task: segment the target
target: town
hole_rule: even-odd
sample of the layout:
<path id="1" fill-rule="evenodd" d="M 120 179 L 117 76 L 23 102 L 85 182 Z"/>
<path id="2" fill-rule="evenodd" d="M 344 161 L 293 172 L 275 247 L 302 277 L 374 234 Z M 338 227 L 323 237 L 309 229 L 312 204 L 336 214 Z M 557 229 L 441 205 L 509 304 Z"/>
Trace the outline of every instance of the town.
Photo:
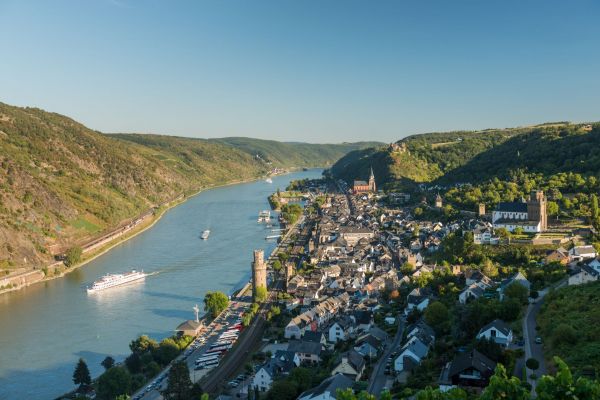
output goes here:
<path id="1" fill-rule="evenodd" d="M 334 399 L 354 393 L 377 398 L 412 398 L 428 388 L 437 387 L 438 393 L 481 393 L 497 373 L 520 378 L 523 390 L 535 392 L 538 377 L 548 372 L 543 351 L 544 342 L 538 333 L 535 320 L 547 292 L 566 285 L 579 285 L 599 279 L 600 264 L 593 246 L 584 244 L 585 236 L 542 236 L 549 231 L 546 197 L 542 191 L 533 191 L 528 199 L 510 203 L 501 203 L 488 215 L 482 203 L 473 211 L 466 211 L 451 220 L 444 217 L 442 196 L 424 194 L 415 203 L 409 194 L 378 191 L 372 168 L 367 181 L 356 180 L 352 185 L 332 178 L 293 182 L 288 191 L 274 193 L 270 203 L 280 211 L 280 220 L 285 232 L 273 254 L 265 260 L 263 250 L 253 252 L 252 280 L 204 323 L 197 317 L 178 326 L 179 337 L 197 337 L 182 357 L 196 391 L 224 399 Z M 512 254 L 513 260 L 502 265 L 484 257 L 485 251 L 503 248 L 513 252 L 525 240 L 543 245 L 523 263 L 522 256 Z M 132 398 L 155 399 L 170 391 L 166 372 Z"/>

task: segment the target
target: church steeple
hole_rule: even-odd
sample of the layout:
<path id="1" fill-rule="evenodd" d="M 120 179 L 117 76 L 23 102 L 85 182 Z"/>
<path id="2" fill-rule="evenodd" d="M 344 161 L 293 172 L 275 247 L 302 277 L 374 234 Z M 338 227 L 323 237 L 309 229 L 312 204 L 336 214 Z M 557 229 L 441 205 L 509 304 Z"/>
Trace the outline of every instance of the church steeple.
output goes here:
<path id="1" fill-rule="evenodd" d="M 376 186 L 375 179 L 372 167 L 370 169 L 369 186 L 369 190 L 372 192 L 376 192 Z"/>

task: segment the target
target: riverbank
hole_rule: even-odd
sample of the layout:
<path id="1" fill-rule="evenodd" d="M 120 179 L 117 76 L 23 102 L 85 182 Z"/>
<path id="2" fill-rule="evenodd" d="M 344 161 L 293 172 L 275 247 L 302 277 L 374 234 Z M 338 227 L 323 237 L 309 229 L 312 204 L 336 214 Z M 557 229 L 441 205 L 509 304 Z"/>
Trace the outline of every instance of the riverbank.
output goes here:
<path id="1" fill-rule="evenodd" d="M 139 224 L 125 234 L 119 236 L 96 249 L 86 254 L 80 262 L 70 267 L 66 267 L 62 261 L 54 262 L 45 266 L 28 271 L 15 277 L 18 279 L 23 275 L 35 275 L 35 279 L 20 279 L 21 284 L 4 288 L 0 290 L 0 296 L 12 292 L 18 291 L 30 286 L 50 281 L 55 279 L 62 278 L 131 239 L 151 228 L 159 221 L 166 212 L 186 202 L 190 199 L 208 190 L 239 184 L 258 181 L 269 175 L 260 175 L 252 178 L 228 182 L 221 184 L 208 186 L 192 191 L 177 199 L 160 207 L 151 218 Z M 285 174 L 292 173 L 301 168 L 290 168 Z M 44 274 L 43 278 L 40 274 Z"/>

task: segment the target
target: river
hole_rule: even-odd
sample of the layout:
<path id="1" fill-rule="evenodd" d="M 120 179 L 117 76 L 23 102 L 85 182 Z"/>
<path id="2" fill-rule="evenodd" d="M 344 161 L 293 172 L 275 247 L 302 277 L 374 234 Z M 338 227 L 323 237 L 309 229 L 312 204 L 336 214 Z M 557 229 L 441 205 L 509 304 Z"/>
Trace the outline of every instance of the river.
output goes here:
<path id="1" fill-rule="evenodd" d="M 99 364 L 108 354 L 120 361 L 127 355 L 129 342 L 141 334 L 146 334 L 158 340 L 171 335 L 178 324 L 194 316 L 192 308 L 196 303 L 202 308 L 202 300 L 206 291 L 219 290 L 230 293 L 242 286 L 251 276 L 252 249 L 261 248 L 268 254 L 275 248 L 275 242 L 263 239 L 271 232 L 263 225 L 257 223 L 257 212 L 268 207 L 267 196 L 278 188 L 284 189 L 292 179 L 318 178 L 323 170 L 313 169 L 275 177 L 272 184 L 261 181 L 226 186 L 205 191 L 167 212 L 154 226 L 63 278 L 43 283 L 0 296 L 0 400 L 47 400 L 73 389 L 72 375 L 75 364 L 80 357 L 86 360 L 93 376 L 97 376 L 104 370 Z M 88 295 L 84 287 L 105 274 L 126 271 L 134 267 L 155 274 L 140 283 Z M 210 239 L 203 241 L 199 237 L 204 229 L 211 229 Z"/>

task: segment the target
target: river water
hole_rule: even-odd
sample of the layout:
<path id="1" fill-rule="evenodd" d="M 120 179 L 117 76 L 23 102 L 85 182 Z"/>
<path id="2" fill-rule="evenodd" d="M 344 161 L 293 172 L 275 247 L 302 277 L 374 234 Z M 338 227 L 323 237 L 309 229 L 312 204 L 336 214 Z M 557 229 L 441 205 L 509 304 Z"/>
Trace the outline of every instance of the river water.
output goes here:
<path id="1" fill-rule="evenodd" d="M 263 248 L 268 255 L 276 245 L 264 239 L 271 231 L 256 221 L 259 210 L 268 208 L 267 196 L 278 188 L 284 189 L 292 179 L 318 178 L 323 170 L 315 169 L 274 177 L 273 184 L 260 181 L 229 186 L 208 190 L 171 209 L 151 228 L 63 278 L 47 282 L 0 296 L 0 400 L 24 399 L 33 400 L 51 399 L 73 388 L 72 375 L 75 364 L 80 356 L 86 360 L 94 377 L 102 372 L 101 362 L 108 354 L 120 361 L 127 355 L 129 342 L 143 333 L 159 340 L 170 335 L 178 324 L 194 316 L 192 308 L 196 303 L 202 308 L 202 300 L 206 291 L 219 290 L 230 293 L 242 286 L 251 276 L 252 249 Z M 122 272 L 134 268 L 155 274 L 140 283 L 88 295 L 83 288 L 104 274 Z M 210 238 L 205 242 L 198 237 L 204 229 L 211 229 Z"/>

